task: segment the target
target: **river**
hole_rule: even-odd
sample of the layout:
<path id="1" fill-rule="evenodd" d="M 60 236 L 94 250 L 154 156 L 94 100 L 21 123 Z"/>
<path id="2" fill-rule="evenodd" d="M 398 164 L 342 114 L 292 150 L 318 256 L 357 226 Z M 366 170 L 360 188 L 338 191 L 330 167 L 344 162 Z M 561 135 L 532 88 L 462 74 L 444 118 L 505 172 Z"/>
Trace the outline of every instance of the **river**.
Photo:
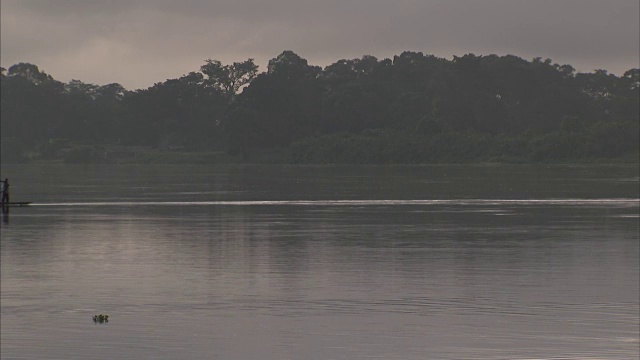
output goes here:
<path id="1" fill-rule="evenodd" d="M 640 320 L 639 175 L 637 166 L 615 165 L 273 166 L 2 165 L 1 176 L 10 178 L 12 201 L 32 201 L 29 207 L 11 208 L 1 221 L 1 311 L 1 359 L 568 359 L 631 359 L 639 357 Z M 96 314 L 109 314 L 109 322 L 101 324 L 91 321 Z"/>

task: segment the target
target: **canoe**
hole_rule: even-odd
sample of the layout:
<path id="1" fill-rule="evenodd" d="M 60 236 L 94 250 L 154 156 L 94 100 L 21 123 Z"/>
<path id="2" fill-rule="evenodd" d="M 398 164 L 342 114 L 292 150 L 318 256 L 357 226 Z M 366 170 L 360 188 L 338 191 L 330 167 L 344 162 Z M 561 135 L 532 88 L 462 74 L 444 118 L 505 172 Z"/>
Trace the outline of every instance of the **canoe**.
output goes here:
<path id="1" fill-rule="evenodd" d="M 32 203 L 30 202 L 9 202 L 8 204 L 4 204 L 1 206 L 8 207 L 21 207 L 28 206 Z"/>

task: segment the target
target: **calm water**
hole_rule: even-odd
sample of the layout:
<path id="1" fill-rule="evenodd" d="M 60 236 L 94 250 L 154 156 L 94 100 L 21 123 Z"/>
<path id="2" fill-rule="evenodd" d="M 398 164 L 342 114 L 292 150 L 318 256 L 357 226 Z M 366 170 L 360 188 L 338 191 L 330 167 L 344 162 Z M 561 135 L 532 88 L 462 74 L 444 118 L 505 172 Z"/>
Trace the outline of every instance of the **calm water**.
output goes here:
<path id="1" fill-rule="evenodd" d="M 1 176 L 12 180 L 12 201 L 34 201 L 30 208 L 12 208 L 1 222 L 1 359 L 8 359 L 623 359 L 639 357 L 639 182 L 637 166 L 420 166 L 342 167 L 38 166 L 3 166 Z M 93 314 L 110 314 L 108 324 L 93 324 Z"/>

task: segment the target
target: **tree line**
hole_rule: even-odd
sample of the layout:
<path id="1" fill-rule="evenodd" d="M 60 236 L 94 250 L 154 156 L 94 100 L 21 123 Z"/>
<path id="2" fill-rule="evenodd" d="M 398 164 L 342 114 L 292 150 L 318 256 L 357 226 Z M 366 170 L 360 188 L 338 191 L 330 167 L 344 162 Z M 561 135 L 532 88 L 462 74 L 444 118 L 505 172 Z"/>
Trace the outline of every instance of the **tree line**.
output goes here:
<path id="1" fill-rule="evenodd" d="M 527 60 L 511 55 L 502 56 L 469 54 L 449 60 L 417 52 L 404 52 L 391 59 L 380 60 L 373 56 L 338 61 L 324 68 L 312 65 L 292 51 L 285 51 L 269 61 L 266 71 L 260 73 L 253 59 L 226 65 L 216 60 L 207 59 L 200 68 L 179 78 L 157 83 L 146 89 L 130 91 L 119 84 L 95 85 L 76 80 L 65 83 L 56 80 L 33 64 L 19 63 L 1 71 L 1 138 L 3 162 L 53 157 L 57 147 L 80 143 L 86 146 L 135 145 L 162 148 L 178 147 L 187 151 L 223 151 L 243 161 L 259 161 L 263 153 L 277 153 L 276 161 L 303 163 L 431 163 L 487 161 L 566 161 L 637 156 L 639 146 L 640 102 L 640 69 L 630 69 L 620 77 L 602 70 L 580 74 L 571 65 L 561 65 L 539 58 Z"/>

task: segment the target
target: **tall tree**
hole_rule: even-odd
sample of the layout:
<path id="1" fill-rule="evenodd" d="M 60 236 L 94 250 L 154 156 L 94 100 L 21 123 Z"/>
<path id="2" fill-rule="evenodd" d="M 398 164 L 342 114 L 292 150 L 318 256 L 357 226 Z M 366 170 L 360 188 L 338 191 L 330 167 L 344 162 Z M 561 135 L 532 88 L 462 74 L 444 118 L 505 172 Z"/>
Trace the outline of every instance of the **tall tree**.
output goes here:
<path id="1" fill-rule="evenodd" d="M 205 65 L 201 66 L 201 72 L 208 77 L 204 82 L 205 85 L 213 88 L 219 91 L 227 97 L 227 99 L 232 100 L 241 88 L 251 82 L 255 77 L 257 73 L 258 67 L 251 58 L 243 62 L 235 62 L 230 65 L 223 65 L 220 61 L 208 59 Z"/>

